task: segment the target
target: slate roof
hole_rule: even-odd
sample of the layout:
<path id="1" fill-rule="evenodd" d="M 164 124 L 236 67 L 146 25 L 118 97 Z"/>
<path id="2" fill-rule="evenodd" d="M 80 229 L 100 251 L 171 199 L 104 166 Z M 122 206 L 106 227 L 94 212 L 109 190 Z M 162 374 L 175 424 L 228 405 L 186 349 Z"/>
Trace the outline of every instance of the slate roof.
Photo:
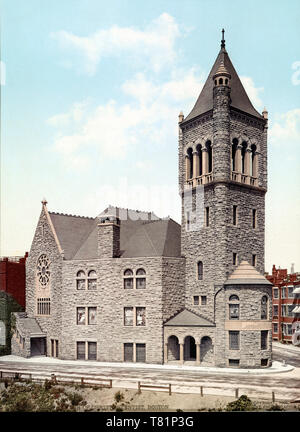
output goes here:
<path id="1" fill-rule="evenodd" d="M 242 84 L 225 48 L 221 48 L 216 60 L 205 83 L 201 92 L 192 110 L 181 124 L 194 118 L 204 113 L 213 109 L 213 77 L 221 66 L 222 63 L 231 77 L 230 83 L 231 89 L 231 106 L 258 118 L 263 119 L 263 117 L 253 106 Z"/>
<path id="2" fill-rule="evenodd" d="M 211 321 L 199 315 L 194 312 L 187 309 L 183 309 L 175 314 L 175 315 L 164 323 L 164 326 L 188 327 L 193 326 L 206 326 L 204 327 L 211 326 L 215 326 L 215 324 Z"/>
<path id="3" fill-rule="evenodd" d="M 152 213 L 141 212 L 137 211 L 127 211 L 127 209 L 119 209 L 115 207 L 110 207 L 100 214 L 117 214 L 120 220 L 120 257 L 145 257 L 160 256 L 179 257 L 181 254 L 181 244 L 180 225 L 170 218 L 161 219 Z M 66 260 L 75 259 L 93 259 L 98 257 L 97 250 L 97 230 L 98 218 L 89 218 L 49 212 L 49 214 Z"/>
<path id="4" fill-rule="evenodd" d="M 31 318 L 23 317 L 22 315 L 18 315 L 18 328 L 21 334 L 24 335 L 30 335 L 31 337 L 35 336 L 37 337 L 41 337 L 45 336 L 45 334 L 41 329 L 35 318 Z"/>
<path id="5" fill-rule="evenodd" d="M 246 261 L 242 261 L 240 264 L 228 278 L 224 285 L 273 285 L 269 281 L 252 266 Z"/>

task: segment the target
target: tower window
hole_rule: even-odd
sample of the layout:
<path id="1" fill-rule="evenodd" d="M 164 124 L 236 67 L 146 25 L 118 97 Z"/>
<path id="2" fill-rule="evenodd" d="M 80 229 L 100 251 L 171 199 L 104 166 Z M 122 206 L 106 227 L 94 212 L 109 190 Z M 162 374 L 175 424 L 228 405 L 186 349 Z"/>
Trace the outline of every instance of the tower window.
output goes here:
<path id="1" fill-rule="evenodd" d="M 215 80 L 215 85 L 217 85 L 217 80 Z"/>
<path id="2" fill-rule="evenodd" d="M 239 350 L 240 348 L 240 332 L 238 331 L 229 331 L 229 349 L 232 350 Z"/>
<path id="3" fill-rule="evenodd" d="M 267 319 L 268 317 L 268 297 L 265 295 L 264 295 L 261 300 L 261 319 Z"/>
<path id="4" fill-rule="evenodd" d="M 204 306 L 207 304 L 207 296 L 201 296 L 201 305 Z"/>
<path id="5" fill-rule="evenodd" d="M 255 267 L 256 265 L 256 254 L 253 254 L 252 257 L 252 266 Z"/>
<path id="6" fill-rule="evenodd" d="M 229 84 L 228 83 L 228 79 L 225 79 L 225 85 Z"/>
<path id="7" fill-rule="evenodd" d="M 208 165 L 208 173 L 212 172 L 212 150 L 211 141 L 207 141 L 206 144 L 207 151 Z"/>
<path id="8" fill-rule="evenodd" d="M 253 209 L 252 212 L 252 228 L 256 228 L 257 222 L 257 213 L 256 209 Z"/>
<path id="9" fill-rule="evenodd" d="M 237 253 L 234 252 L 233 255 L 233 265 L 237 265 Z"/>
<path id="10" fill-rule="evenodd" d="M 209 207 L 206 207 L 205 210 L 205 219 L 207 228 L 209 225 L 209 221 L 210 223 L 209 218 Z"/>
<path id="11" fill-rule="evenodd" d="M 233 225 L 235 225 L 236 227 L 237 223 L 237 207 L 235 204 L 233 207 Z"/>
<path id="12" fill-rule="evenodd" d="M 198 162 L 198 172 L 195 173 L 196 176 L 201 176 L 203 174 L 202 163 L 202 146 L 200 145 L 199 144 L 196 148 L 197 152 Z"/>
<path id="13" fill-rule="evenodd" d="M 255 177 L 257 176 L 256 169 L 256 163 L 255 165 L 256 159 L 255 161 L 256 155 L 256 147 L 253 143 L 253 145 L 251 145 L 251 160 L 250 171 L 250 175 Z"/>
<path id="14" fill-rule="evenodd" d="M 219 80 L 219 85 L 222 85 L 223 83 L 223 79 L 221 77 Z"/>
<path id="15" fill-rule="evenodd" d="M 188 179 L 192 179 L 193 177 L 193 152 L 192 148 L 189 148 L 187 152 L 188 162 L 187 173 L 187 177 Z"/>
<path id="16" fill-rule="evenodd" d="M 198 280 L 203 280 L 203 265 L 202 261 L 199 261 L 197 265 L 198 276 Z"/>
<path id="17" fill-rule="evenodd" d="M 237 149 L 238 141 L 235 137 L 232 142 L 232 171 L 236 171 L 237 167 L 236 166 L 236 153 Z"/>
<path id="18" fill-rule="evenodd" d="M 261 350 L 266 350 L 267 348 L 268 331 L 266 330 L 262 331 L 261 332 Z"/>
<path id="19" fill-rule="evenodd" d="M 229 298 L 229 319 L 234 320 L 234 319 L 238 320 L 239 318 L 239 297 L 236 295 L 231 295 Z"/>

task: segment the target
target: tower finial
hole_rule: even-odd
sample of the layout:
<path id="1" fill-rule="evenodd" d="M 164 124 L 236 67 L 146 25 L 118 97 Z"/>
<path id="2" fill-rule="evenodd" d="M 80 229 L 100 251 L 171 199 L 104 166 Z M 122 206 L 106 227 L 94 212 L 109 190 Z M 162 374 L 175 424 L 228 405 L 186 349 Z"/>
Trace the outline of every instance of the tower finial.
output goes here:
<path id="1" fill-rule="evenodd" d="M 224 33 L 225 31 L 223 27 L 222 32 L 222 37 L 221 44 L 221 48 L 225 48 L 225 44 Z"/>

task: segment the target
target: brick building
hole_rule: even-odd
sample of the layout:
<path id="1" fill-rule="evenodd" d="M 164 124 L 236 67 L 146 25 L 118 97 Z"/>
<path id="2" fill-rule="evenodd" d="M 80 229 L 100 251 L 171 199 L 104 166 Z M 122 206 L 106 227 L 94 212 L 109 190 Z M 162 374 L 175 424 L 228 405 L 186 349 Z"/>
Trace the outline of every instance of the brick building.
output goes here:
<path id="1" fill-rule="evenodd" d="M 2 355 L 10 353 L 10 349 L 11 343 L 10 339 L 11 317 L 11 312 L 21 311 L 25 309 L 25 262 L 28 255 L 27 252 L 24 257 L 4 257 L 0 259 L 0 355 Z"/>
<path id="2" fill-rule="evenodd" d="M 267 275 L 266 277 L 273 285 L 273 292 L 272 296 L 273 306 L 273 314 L 272 325 L 273 339 L 280 341 L 293 343 L 295 345 L 300 345 L 300 273 L 296 273 L 292 270 L 290 274 L 288 274 L 288 269 L 277 269 L 274 264 L 272 270 L 272 275 Z"/>
<path id="3" fill-rule="evenodd" d="M 63 359 L 79 359 L 122 362 L 177 363 L 187 362 L 201 366 L 214 365 L 222 367 L 262 367 L 271 365 L 272 285 L 264 276 L 264 254 L 265 194 L 267 190 L 267 112 L 258 113 L 251 103 L 227 53 L 223 36 L 219 53 L 195 106 L 186 118 L 179 113 L 179 194 L 182 201 L 182 226 L 170 219 L 161 219 L 152 214 L 110 207 L 95 218 L 88 218 L 49 212 L 46 201 L 42 201 L 42 209 L 26 265 L 26 314 L 16 314 L 17 325 L 12 347 L 14 353 L 26 357 L 38 354 L 45 354 Z"/>

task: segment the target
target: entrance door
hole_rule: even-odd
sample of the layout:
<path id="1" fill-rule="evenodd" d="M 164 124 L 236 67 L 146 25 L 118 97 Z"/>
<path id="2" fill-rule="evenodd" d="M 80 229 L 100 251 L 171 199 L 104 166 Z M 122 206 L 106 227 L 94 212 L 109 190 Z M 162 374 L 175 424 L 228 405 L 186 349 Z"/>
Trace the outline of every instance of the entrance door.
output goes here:
<path id="1" fill-rule="evenodd" d="M 189 361 L 195 361 L 196 359 L 196 348 L 195 339 L 191 336 L 187 336 L 184 341 L 184 360 Z"/>
<path id="2" fill-rule="evenodd" d="M 31 338 L 31 356 L 42 356 L 46 355 L 46 338 Z"/>

